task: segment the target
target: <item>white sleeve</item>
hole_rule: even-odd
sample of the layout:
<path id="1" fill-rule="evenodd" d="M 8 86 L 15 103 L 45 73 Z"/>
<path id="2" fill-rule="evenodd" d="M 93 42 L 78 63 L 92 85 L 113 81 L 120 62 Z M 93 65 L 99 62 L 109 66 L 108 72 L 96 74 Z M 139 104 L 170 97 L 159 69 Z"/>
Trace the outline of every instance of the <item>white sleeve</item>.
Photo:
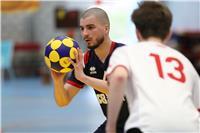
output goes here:
<path id="1" fill-rule="evenodd" d="M 114 69 L 118 66 L 121 66 L 125 68 L 129 73 L 129 69 L 128 56 L 127 46 L 125 46 L 123 47 L 117 48 L 113 53 L 110 59 L 108 68 L 107 69 L 106 74 L 107 76 L 112 73 Z"/>
<path id="2" fill-rule="evenodd" d="M 192 94 L 193 102 L 195 106 L 198 110 L 200 113 L 200 79 L 198 74 L 195 70 L 194 68 L 194 76 L 193 89 Z"/>

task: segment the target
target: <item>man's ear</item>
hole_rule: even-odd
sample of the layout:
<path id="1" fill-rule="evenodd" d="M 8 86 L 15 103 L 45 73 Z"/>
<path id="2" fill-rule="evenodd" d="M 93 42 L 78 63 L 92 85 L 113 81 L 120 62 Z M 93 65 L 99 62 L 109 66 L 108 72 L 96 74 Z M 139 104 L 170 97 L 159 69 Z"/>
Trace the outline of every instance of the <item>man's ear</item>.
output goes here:
<path id="1" fill-rule="evenodd" d="M 143 40 L 143 38 L 140 31 L 137 29 L 136 30 L 136 35 L 139 41 Z"/>
<path id="2" fill-rule="evenodd" d="M 172 34 L 172 30 L 170 30 L 167 35 L 165 39 L 162 41 L 166 42 L 171 38 Z"/>
<path id="3" fill-rule="evenodd" d="M 110 27 L 107 25 L 105 25 L 105 29 L 106 33 L 109 33 Z"/>

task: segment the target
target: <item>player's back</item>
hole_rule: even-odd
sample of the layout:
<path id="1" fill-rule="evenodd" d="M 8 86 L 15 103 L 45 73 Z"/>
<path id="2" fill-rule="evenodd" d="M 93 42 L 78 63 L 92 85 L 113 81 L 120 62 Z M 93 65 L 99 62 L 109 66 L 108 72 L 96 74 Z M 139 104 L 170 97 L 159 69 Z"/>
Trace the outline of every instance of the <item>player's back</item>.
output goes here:
<path id="1" fill-rule="evenodd" d="M 126 92 L 130 110 L 132 112 L 130 116 L 126 125 L 126 129 L 130 128 L 128 127 L 139 126 L 144 131 L 159 131 L 168 132 L 172 131 L 185 132 L 198 131 L 198 120 L 199 114 L 192 100 L 192 94 L 194 90 L 194 85 L 199 79 L 198 75 L 194 69 L 189 61 L 181 54 L 175 50 L 163 45 L 156 42 L 143 42 L 133 46 L 128 46 L 121 49 L 126 54 L 128 64 L 127 68 L 129 72 L 130 77 L 128 81 L 128 86 Z"/>

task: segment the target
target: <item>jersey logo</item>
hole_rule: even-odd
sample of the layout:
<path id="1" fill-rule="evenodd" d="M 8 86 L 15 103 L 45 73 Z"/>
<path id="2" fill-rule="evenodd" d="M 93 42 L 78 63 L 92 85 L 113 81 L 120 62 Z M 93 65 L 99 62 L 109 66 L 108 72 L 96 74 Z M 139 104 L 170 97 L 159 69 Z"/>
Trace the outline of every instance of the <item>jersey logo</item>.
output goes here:
<path id="1" fill-rule="evenodd" d="M 94 66 L 91 66 L 89 70 L 90 70 L 90 74 L 97 74 L 96 69 Z"/>

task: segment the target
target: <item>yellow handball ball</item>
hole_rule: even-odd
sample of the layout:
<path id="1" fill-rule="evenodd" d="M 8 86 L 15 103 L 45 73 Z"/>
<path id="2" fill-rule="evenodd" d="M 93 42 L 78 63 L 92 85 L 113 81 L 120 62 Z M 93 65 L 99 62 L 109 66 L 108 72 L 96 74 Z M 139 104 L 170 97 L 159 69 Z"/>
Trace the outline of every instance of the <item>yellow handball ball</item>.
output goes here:
<path id="1" fill-rule="evenodd" d="M 49 41 L 45 47 L 45 55 L 44 59 L 45 63 L 48 67 L 49 68 L 56 72 L 61 73 L 67 73 L 73 70 L 73 66 L 68 60 L 68 58 L 73 59 L 71 60 L 75 61 L 75 57 L 74 53 L 77 52 L 77 48 L 80 48 L 77 42 L 73 39 L 69 37 L 65 36 L 57 36 Z"/>

